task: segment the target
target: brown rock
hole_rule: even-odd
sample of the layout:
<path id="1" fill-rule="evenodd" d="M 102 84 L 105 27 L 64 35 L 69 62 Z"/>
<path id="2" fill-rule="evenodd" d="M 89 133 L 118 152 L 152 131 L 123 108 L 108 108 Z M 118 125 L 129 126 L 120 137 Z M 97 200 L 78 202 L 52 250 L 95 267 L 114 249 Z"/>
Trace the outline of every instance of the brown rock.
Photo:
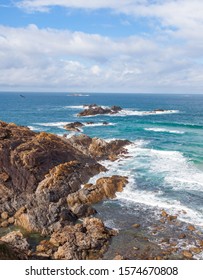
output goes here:
<path id="1" fill-rule="evenodd" d="M 4 220 L 8 219 L 8 216 L 9 218 L 8 212 L 4 212 L 1 214 L 1 218 Z"/>
<path id="2" fill-rule="evenodd" d="M 25 229 L 28 232 L 39 232 L 39 230 L 35 223 L 32 220 L 31 215 L 30 217 L 27 213 L 23 213 L 16 219 L 15 223 L 16 225 L 21 227 Z"/>
<path id="3" fill-rule="evenodd" d="M 199 240 L 201 239 L 197 240 L 197 244 L 202 247 L 203 247 L 203 240 Z"/>
<path id="4" fill-rule="evenodd" d="M 80 132 L 80 129 L 78 129 L 84 126 L 81 122 L 73 122 L 75 123 L 70 123 L 65 125 L 64 127 L 66 130 Z"/>
<path id="5" fill-rule="evenodd" d="M 183 239 L 186 238 L 186 234 L 183 233 L 178 236 L 179 239 Z"/>
<path id="6" fill-rule="evenodd" d="M 133 224 L 132 227 L 137 228 L 138 228 L 142 225 L 138 224 Z"/>
<path id="7" fill-rule="evenodd" d="M 193 255 L 190 251 L 186 250 L 185 250 L 181 252 L 184 257 L 189 258 L 191 259 L 193 256 Z"/>
<path id="8" fill-rule="evenodd" d="M 118 256 L 117 254 L 114 258 L 114 260 L 124 260 L 124 257 L 118 254 Z"/>
<path id="9" fill-rule="evenodd" d="M 5 228 L 8 227 L 9 224 L 7 220 L 5 222 L 4 220 L 1 224 L 1 227 Z"/>
<path id="10" fill-rule="evenodd" d="M 191 231 L 195 231 L 197 229 L 192 225 L 190 225 L 186 228 Z"/>
<path id="11" fill-rule="evenodd" d="M 162 210 L 162 214 L 161 212 L 162 217 L 168 217 L 168 213 L 164 210 Z"/>
<path id="12" fill-rule="evenodd" d="M 72 194 L 68 195 L 67 200 L 68 205 L 71 210 L 76 214 L 75 210 L 82 205 L 86 205 L 85 204 L 89 205 L 94 204 L 105 199 L 111 199 L 115 197 L 115 193 L 117 192 L 121 192 L 127 183 L 128 182 L 126 177 L 118 176 L 114 176 L 110 177 L 107 177 L 101 178 L 97 180 L 95 185 L 89 184 L 85 185 L 84 188 Z"/>
<path id="13" fill-rule="evenodd" d="M 52 234 L 50 241 L 54 246 L 58 247 L 57 251 L 54 254 L 54 259 L 78 260 L 81 259 L 96 259 L 100 258 L 107 248 L 111 235 L 111 233 L 105 228 L 103 223 L 101 220 L 94 218 L 85 218 L 83 224 L 78 224 L 74 226 L 67 226 L 59 231 Z"/>
<path id="14" fill-rule="evenodd" d="M 166 218 L 170 221 L 173 221 L 177 219 L 177 216 L 174 216 L 170 215 Z"/>
<path id="15" fill-rule="evenodd" d="M 110 114 L 115 114 L 122 110 L 122 108 L 118 106 L 113 106 L 110 108 L 105 107 L 105 108 L 102 107 L 95 104 L 92 105 L 88 105 L 84 107 L 88 107 L 78 114 L 78 116 L 88 116 L 93 115 Z"/>
<path id="16" fill-rule="evenodd" d="M 22 215 L 20 214 L 24 214 L 22 213 L 26 212 L 26 208 L 27 207 L 23 206 L 19 209 L 18 208 L 18 212 L 17 210 L 14 216 L 15 220 L 16 219 Z"/>
<path id="17" fill-rule="evenodd" d="M 20 250 L 15 247 L 12 247 L 11 245 L 0 240 L 0 260 L 26 260 L 27 258 L 27 254 L 23 251 Z"/>
<path id="18" fill-rule="evenodd" d="M 9 225 L 10 224 L 14 224 L 15 220 L 14 217 L 10 217 L 8 220 Z"/>
<path id="19" fill-rule="evenodd" d="M 161 260 L 164 259 L 160 256 L 157 256 L 153 259 L 156 260 Z"/>
<path id="20" fill-rule="evenodd" d="M 19 249 L 23 251 L 27 251 L 29 249 L 29 245 L 26 239 L 25 239 L 20 231 L 13 231 L 2 237 L 1 236 L 1 241 L 8 243 L 14 247 Z"/>
<path id="21" fill-rule="evenodd" d="M 10 177 L 9 176 L 6 172 L 2 172 L 1 174 L 0 172 L 0 181 L 5 182 L 7 182 L 8 181 Z"/>
<path id="22" fill-rule="evenodd" d="M 190 252 L 196 254 L 198 254 L 202 252 L 203 250 L 203 249 L 197 247 L 193 247 L 189 249 Z"/>

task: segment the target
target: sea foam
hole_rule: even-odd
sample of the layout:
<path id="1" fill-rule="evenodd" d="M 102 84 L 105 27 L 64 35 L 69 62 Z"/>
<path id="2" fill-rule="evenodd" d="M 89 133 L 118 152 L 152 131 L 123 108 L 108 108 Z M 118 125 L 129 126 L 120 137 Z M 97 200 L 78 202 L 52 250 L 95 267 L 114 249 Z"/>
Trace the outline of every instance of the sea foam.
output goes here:
<path id="1" fill-rule="evenodd" d="M 176 130 L 169 129 L 163 128 L 157 128 L 153 127 L 151 128 L 145 128 L 146 131 L 161 132 L 167 133 L 178 134 L 182 134 L 186 133 L 184 131 Z"/>

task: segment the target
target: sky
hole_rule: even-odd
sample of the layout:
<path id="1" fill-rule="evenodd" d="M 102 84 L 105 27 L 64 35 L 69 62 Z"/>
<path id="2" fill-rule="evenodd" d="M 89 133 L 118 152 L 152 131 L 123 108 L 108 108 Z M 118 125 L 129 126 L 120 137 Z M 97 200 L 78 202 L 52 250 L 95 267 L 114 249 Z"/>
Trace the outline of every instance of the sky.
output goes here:
<path id="1" fill-rule="evenodd" d="M 84 92 L 157 93 L 203 93 L 203 0 L 197 0 L 15 0 L 0 0 L 0 91 L 37 91 Z"/>

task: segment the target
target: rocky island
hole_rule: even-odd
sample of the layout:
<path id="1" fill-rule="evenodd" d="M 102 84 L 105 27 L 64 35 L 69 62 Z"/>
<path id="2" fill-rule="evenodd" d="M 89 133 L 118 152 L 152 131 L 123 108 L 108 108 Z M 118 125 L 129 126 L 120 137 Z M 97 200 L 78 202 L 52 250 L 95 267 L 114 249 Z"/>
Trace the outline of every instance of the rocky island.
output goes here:
<path id="1" fill-rule="evenodd" d="M 91 104 L 89 105 L 84 105 L 85 109 L 82 112 L 78 113 L 78 116 L 90 116 L 106 114 L 116 114 L 122 110 L 122 108 L 118 106 L 106 107 L 99 106 L 96 104 Z"/>

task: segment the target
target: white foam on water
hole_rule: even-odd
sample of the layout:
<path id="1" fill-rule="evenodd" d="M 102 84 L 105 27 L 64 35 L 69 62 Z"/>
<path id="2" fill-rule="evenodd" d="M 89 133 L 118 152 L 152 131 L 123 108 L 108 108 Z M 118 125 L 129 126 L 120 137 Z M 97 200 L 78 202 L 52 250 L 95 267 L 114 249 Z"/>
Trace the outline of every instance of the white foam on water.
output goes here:
<path id="1" fill-rule="evenodd" d="M 74 94 L 66 95 L 69 97 L 87 97 L 91 95 L 87 94 L 76 94 L 78 93 Z"/>
<path id="2" fill-rule="evenodd" d="M 183 134 L 186 132 L 177 130 L 172 130 L 164 128 L 157 128 L 153 127 L 151 128 L 145 128 L 146 131 L 161 132 L 167 133 L 178 134 Z"/>
<path id="3" fill-rule="evenodd" d="M 102 123 L 96 123 L 90 124 L 84 123 L 82 124 L 86 127 L 90 127 L 105 126 L 114 126 L 117 124 L 113 123 L 109 123 L 105 124 L 101 122 Z"/>
<path id="4" fill-rule="evenodd" d="M 28 126 L 29 129 L 33 131 L 41 131 L 44 130 L 40 128 L 35 126 Z"/>
<path id="5" fill-rule="evenodd" d="M 160 111 L 156 110 L 148 111 L 140 111 L 125 109 L 124 109 L 119 112 L 115 114 L 110 115 L 113 116 L 122 116 L 120 117 L 127 116 L 138 116 L 155 115 L 172 114 L 179 113 L 179 110 L 166 110 Z"/>
<path id="6" fill-rule="evenodd" d="M 162 151 L 146 148 L 148 142 L 141 140 L 133 143 L 127 146 L 129 157 L 119 159 L 113 162 L 107 160 L 100 163 L 108 169 L 108 171 L 99 174 L 90 179 L 90 183 L 95 183 L 98 178 L 116 175 L 127 176 L 129 182 L 122 192 L 117 194 L 117 198 L 123 203 L 138 203 L 147 208 L 150 207 L 157 209 L 160 213 L 160 209 L 167 209 L 168 213 L 172 215 L 178 215 L 180 220 L 198 225 L 203 227 L 203 208 L 193 209 L 190 206 L 179 201 L 177 197 L 173 199 L 167 196 L 167 191 L 165 194 L 165 187 L 170 188 L 171 192 L 178 190 L 187 191 L 203 191 L 203 174 L 179 152 L 175 151 Z M 159 176 L 163 181 L 163 189 L 149 190 L 145 189 L 145 190 L 140 189 L 136 182 L 136 178 L 138 171 L 135 170 L 140 170 L 141 169 L 149 172 L 148 177 Z"/>
<path id="7" fill-rule="evenodd" d="M 180 201 L 174 199 L 170 200 L 166 197 L 161 196 L 164 194 L 160 191 L 147 191 L 136 189 L 135 185 L 135 181 L 129 179 L 129 183 L 126 187 L 122 193 L 117 193 L 117 198 L 124 202 L 126 201 L 127 203 L 131 202 L 134 203 L 138 203 L 143 205 L 143 207 L 148 208 L 149 206 L 156 209 L 159 214 L 161 209 L 165 209 L 171 215 L 178 215 L 178 218 L 183 221 L 189 223 L 187 222 L 203 227 L 203 221 L 202 214 L 200 211 L 196 211 L 180 203 Z"/>
<path id="8" fill-rule="evenodd" d="M 152 159 L 150 163 L 150 170 L 154 173 L 163 175 L 165 183 L 173 187 L 174 190 L 180 190 L 178 189 L 187 190 L 192 190 L 199 191 L 203 192 L 203 172 L 197 169 L 194 164 L 186 159 L 183 154 L 177 151 L 160 151 L 151 149 L 147 151 L 145 151 Z"/>
<path id="9" fill-rule="evenodd" d="M 65 106 L 62 108 L 76 109 L 83 109 L 86 107 L 82 105 L 78 105 L 76 106 Z"/>
<path id="10" fill-rule="evenodd" d="M 35 123 L 35 125 L 37 125 L 47 127 L 56 127 L 64 129 L 64 127 L 65 125 L 71 123 L 69 122 L 49 122 L 47 123 Z"/>

